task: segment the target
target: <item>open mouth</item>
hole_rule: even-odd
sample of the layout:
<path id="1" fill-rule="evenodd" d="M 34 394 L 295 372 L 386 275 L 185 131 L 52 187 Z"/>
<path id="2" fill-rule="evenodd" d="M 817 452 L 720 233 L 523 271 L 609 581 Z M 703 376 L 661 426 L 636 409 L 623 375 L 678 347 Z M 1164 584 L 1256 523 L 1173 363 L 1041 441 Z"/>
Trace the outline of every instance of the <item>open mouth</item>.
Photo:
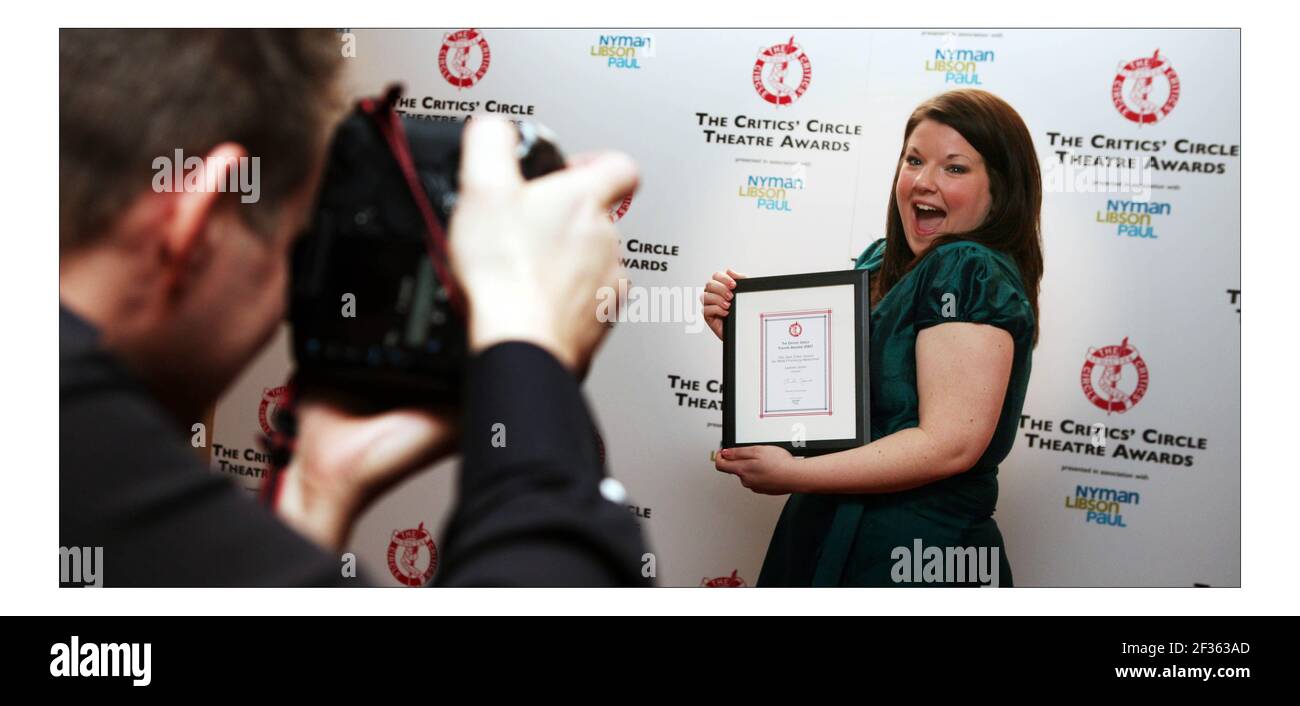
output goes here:
<path id="1" fill-rule="evenodd" d="M 917 226 L 917 234 L 927 236 L 937 233 L 940 225 L 946 216 L 946 211 L 939 208 L 917 203 L 913 203 L 913 208 Z"/>

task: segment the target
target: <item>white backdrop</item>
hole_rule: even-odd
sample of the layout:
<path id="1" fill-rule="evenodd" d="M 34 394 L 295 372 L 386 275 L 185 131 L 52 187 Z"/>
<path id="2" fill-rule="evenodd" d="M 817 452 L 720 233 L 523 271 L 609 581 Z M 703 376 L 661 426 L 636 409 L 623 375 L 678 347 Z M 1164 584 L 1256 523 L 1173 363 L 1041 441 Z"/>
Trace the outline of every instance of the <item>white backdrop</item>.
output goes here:
<path id="1" fill-rule="evenodd" d="M 545 122 L 568 153 L 610 147 L 629 152 L 640 163 L 643 185 L 618 218 L 633 286 L 672 288 L 691 302 L 713 271 L 730 267 L 757 276 L 840 269 L 883 231 L 887 199 L 907 115 L 919 102 L 951 88 L 986 88 L 1010 102 L 1026 120 L 1045 170 L 1040 341 L 1015 449 L 1003 464 L 997 515 L 1018 586 L 1212 586 L 1240 585 L 1239 34 L 1234 31 L 478 30 L 465 45 L 471 47 L 461 67 L 456 61 L 454 30 L 358 30 L 340 40 L 354 42 L 347 77 L 353 94 L 375 94 L 389 81 L 402 81 L 414 102 L 407 112 L 463 119 L 469 113 L 510 111 L 509 116 Z M 660 585 L 753 584 L 783 498 L 755 496 L 718 472 L 707 459 L 721 439 L 721 343 L 692 322 L 620 323 L 606 342 L 585 388 L 602 428 L 611 473 L 628 487 L 630 507 L 651 541 Z M 254 488 L 264 465 L 253 450 L 261 429 L 259 410 L 272 408 L 290 363 L 282 335 L 217 405 L 212 436 L 214 470 Z M 401 585 L 389 571 L 388 548 L 395 530 L 441 528 L 454 493 L 453 460 L 421 474 L 379 501 L 359 524 L 349 546 L 374 579 Z M 1097 171 L 1083 163 L 1119 163 L 1146 185 L 1145 194 L 1096 183 Z M 1092 446 L 1093 424 L 1105 424 L 1105 446 Z M 1127 184 L 1130 172 L 1102 174 L 1100 180 Z M 438 54 L 447 40 L 445 78 Z"/>

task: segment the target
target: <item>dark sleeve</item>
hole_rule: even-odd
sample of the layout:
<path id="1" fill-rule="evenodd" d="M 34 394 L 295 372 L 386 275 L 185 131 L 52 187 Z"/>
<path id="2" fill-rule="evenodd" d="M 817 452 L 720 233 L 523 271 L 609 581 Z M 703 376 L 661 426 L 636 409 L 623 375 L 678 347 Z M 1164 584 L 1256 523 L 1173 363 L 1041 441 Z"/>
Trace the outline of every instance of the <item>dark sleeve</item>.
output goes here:
<path id="1" fill-rule="evenodd" d="M 75 366 L 62 367 L 59 434 L 59 544 L 66 547 L 102 547 L 102 586 L 188 587 L 361 585 L 363 578 L 343 578 L 341 558 L 328 555 L 255 502 L 250 494 L 205 468 L 196 454 L 180 438 L 180 431 L 144 393 L 103 372 L 108 366 L 96 366 L 89 377 Z"/>
<path id="2" fill-rule="evenodd" d="M 640 574 L 646 548 L 637 523 L 624 506 L 607 500 L 599 490 L 604 474 L 593 426 L 576 380 L 551 354 L 531 344 L 510 342 L 492 347 L 471 361 L 466 384 L 459 499 L 444 533 L 443 563 L 434 582 L 448 586 L 626 586 L 651 584 Z"/>
<path id="3" fill-rule="evenodd" d="M 1031 339 L 1035 327 L 1033 310 L 1013 266 L 1003 261 L 987 248 L 973 243 L 959 242 L 941 245 L 919 265 L 914 321 L 917 331 L 942 323 L 961 322 L 991 325 L 1005 330 L 1020 344 Z"/>

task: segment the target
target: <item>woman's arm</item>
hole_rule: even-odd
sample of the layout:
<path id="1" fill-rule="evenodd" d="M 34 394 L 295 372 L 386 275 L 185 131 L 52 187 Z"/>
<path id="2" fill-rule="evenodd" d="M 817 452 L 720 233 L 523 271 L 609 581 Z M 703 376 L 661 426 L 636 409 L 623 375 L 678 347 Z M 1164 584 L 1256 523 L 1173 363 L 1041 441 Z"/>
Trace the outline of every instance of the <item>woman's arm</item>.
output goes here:
<path id="1" fill-rule="evenodd" d="M 919 427 L 903 430 L 856 449 L 797 461 L 809 492 L 832 493 L 876 493 L 901 491 L 931 483 L 970 469 L 987 448 L 997 425 L 1010 376 L 1015 343 L 1007 331 L 990 325 L 956 322 L 929 327 L 918 334 L 915 347 L 919 404 Z"/>
<path id="2" fill-rule="evenodd" d="M 757 492 L 778 493 L 796 492 L 838 494 L 881 493 L 901 491 L 928 484 L 970 469 L 989 445 L 1000 416 L 1013 362 L 1014 342 L 1009 332 L 993 326 L 955 321 L 930 327 L 918 333 L 916 344 L 919 426 L 903 430 L 856 449 L 797 460 L 779 447 L 743 447 L 725 450 L 717 469 L 738 475 L 744 485 Z"/>

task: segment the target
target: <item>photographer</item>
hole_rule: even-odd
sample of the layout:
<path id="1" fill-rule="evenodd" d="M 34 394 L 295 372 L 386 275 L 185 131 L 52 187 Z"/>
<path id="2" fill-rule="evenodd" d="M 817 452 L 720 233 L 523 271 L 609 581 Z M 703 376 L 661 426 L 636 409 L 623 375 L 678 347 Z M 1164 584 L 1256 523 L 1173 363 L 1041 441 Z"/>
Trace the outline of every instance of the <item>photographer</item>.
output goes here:
<path id="1" fill-rule="evenodd" d="M 603 473 L 577 381 L 607 329 L 595 319 L 594 292 L 617 278 L 616 234 L 604 211 L 636 187 L 636 167 L 621 154 L 576 159 L 565 170 L 525 184 L 512 153 L 514 131 L 501 120 L 475 120 L 465 134 L 460 203 L 450 227 L 452 267 L 469 304 L 469 362 L 462 415 L 415 408 L 362 417 L 319 391 L 300 390 L 297 443 L 272 515 L 203 466 L 187 443 L 192 426 L 269 340 L 283 318 L 290 247 L 309 218 L 333 124 L 340 118 L 338 38 L 329 30 L 63 31 L 60 38 L 60 545 L 102 547 L 106 585 L 355 585 L 341 575 L 338 555 L 354 521 L 381 492 L 460 447 L 464 452 L 458 502 L 447 530 L 438 582 L 447 585 L 638 585 L 644 546 L 633 518 L 598 491 Z M 258 158 L 254 194 L 159 188 L 150 165 L 180 150 L 222 181 L 232 167 Z M 491 446 L 493 424 L 507 428 L 507 446 Z"/>

